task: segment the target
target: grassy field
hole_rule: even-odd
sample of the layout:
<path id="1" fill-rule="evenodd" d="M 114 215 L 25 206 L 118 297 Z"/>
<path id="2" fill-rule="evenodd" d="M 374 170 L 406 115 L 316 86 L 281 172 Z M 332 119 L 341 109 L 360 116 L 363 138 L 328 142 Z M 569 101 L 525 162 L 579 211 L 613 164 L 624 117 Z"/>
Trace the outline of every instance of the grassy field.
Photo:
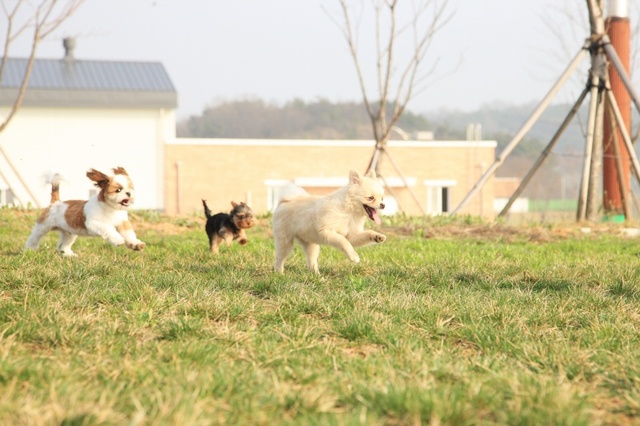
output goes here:
<path id="1" fill-rule="evenodd" d="M 284 276 L 272 273 L 273 247 L 267 218 L 249 232 L 250 244 L 222 249 L 219 257 L 209 255 L 202 217 L 168 218 L 144 211 L 131 217 L 147 249 L 141 253 L 114 247 L 99 239 L 80 238 L 73 247 L 79 258 L 60 258 L 55 252 L 56 234 L 49 234 L 38 253 L 21 250 L 38 212 L 4 209 L 0 210 L 0 425 L 205 425 L 209 424 L 400 425 L 609 425 L 640 424 L 640 239 L 621 236 L 621 228 L 596 226 L 588 234 L 576 226 L 532 226 L 512 227 L 463 218 L 453 222 L 387 217 L 381 229 L 389 237 L 383 245 L 359 249 L 363 261 L 355 266 L 333 248 L 322 248 L 319 277 L 308 273 L 298 249 L 287 264 Z"/>

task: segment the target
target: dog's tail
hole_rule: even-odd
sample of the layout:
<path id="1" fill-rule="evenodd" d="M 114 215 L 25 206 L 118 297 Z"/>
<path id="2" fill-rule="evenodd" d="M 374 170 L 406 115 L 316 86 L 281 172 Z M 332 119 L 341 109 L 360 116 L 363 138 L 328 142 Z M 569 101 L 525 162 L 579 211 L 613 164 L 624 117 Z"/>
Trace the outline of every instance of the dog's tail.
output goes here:
<path id="1" fill-rule="evenodd" d="M 289 182 L 278 189 L 276 206 L 281 203 L 289 201 L 289 200 L 303 196 L 310 196 L 310 194 L 301 187 L 293 182 Z"/>
<path id="2" fill-rule="evenodd" d="M 60 201 L 59 188 L 60 190 L 60 184 L 63 179 L 62 175 L 58 173 L 50 173 L 45 176 L 45 182 L 51 184 L 51 192 L 50 205 Z"/>
<path id="3" fill-rule="evenodd" d="M 208 207 L 205 200 L 203 199 L 202 198 L 202 203 L 204 208 L 204 212 L 207 219 L 211 217 L 212 217 L 212 213 L 210 209 Z"/>

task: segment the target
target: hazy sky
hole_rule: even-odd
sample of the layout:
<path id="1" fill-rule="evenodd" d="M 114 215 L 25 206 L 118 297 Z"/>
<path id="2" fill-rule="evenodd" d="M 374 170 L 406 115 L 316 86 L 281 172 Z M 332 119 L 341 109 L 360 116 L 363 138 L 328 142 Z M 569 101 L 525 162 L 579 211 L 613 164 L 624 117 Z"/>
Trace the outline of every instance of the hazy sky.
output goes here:
<path id="1" fill-rule="evenodd" d="M 200 113 L 204 107 L 222 101 L 243 98 L 258 98 L 279 104 L 298 98 L 309 101 L 325 98 L 331 101 L 361 101 L 361 96 L 352 61 L 341 33 L 329 14 L 338 13 L 337 0 L 87 0 L 81 9 L 41 46 L 38 57 L 54 58 L 63 56 L 62 37 L 73 36 L 77 38 L 76 59 L 159 61 L 164 64 L 178 92 L 178 118 Z M 427 112 L 442 108 L 468 111 L 495 101 L 519 104 L 541 100 L 579 49 L 587 34 L 558 9 L 558 3 L 571 4 L 578 15 L 586 14 L 585 0 L 450 0 L 448 7 L 449 21 L 435 36 L 426 60 L 429 67 L 437 62 L 428 87 L 412 100 L 408 108 L 416 112 Z M 573 100 L 572 94 L 580 91 L 585 74 L 580 74 L 574 79 L 579 83 L 566 94 L 561 94 L 557 101 Z M 15 43 L 10 56 L 26 56 L 27 43 Z M 372 47 L 373 38 L 362 32 L 360 46 Z"/>

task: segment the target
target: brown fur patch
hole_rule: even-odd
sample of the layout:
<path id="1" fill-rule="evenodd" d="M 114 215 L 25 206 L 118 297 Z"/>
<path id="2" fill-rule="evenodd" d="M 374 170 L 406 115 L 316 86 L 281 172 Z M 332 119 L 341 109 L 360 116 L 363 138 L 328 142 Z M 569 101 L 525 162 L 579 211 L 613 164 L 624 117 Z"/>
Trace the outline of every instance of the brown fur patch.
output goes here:
<path id="1" fill-rule="evenodd" d="M 113 169 L 114 174 L 128 175 L 128 174 L 124 168 L 122 167 L 118 167 Z"/>
<path id="2" fill-rule="evenodd" d="M 128 174 L 126 170 L 122 167 L 116 167 L 118 168 L 114 168 L 113 171 L 115 175 L 122 175 L 126 177 L 127 179 L 128 186 L 133 189 L 134 187 L 133 183 Z"/>
<path id="3" fill-rule="evenodd" d="M 56 183 L 52 184 L 52 189 L 50 201 L 50 204 L 52 204 L 59 201 L 60 200 L 59 191 L 59 184 L 54 184 Z"/>
<path id="4" fill-rule="evenodd" d="M 99 193 L 98 200 L 104 202 L 105 200 L 104 195 L 104 191 L 105 191 L 110 181 L 110 177 L 103 173 L 94 169 L 90 169 L 86 175 L 90 180 L 94 181 L 95 185 L 101 189 L 101 192 Z"/>
<path id="5" fill-rule="evenodd" d="M 133 229 L 132 225 L 129 221 L 125 221 L 116 227 L 116 228 L 118 232 L 124 231 L 128 231 Z"/>
<path id="6" fill-rule="evenodd" d="M 50 208 L 48 207 L 44 209 L 43 209 L 40 215 L 37 220 L 37 223 L 41 223 L 45 221 L 47 218 L 49 214 Z"/>
<path id="7" fill-rule="evenodd" d="M 65 219 L 68 224 L 73 228 L 80 229 L 86 229 L 86 218 L 83 209 L 87 201 L 77 200 L 64 201 L 68 206 L 65 212 Z"/>
<path id="8" fill-rule="evenodd" d="M 119 189 L 120 190 L 121 190 L 125 188 L 119 183 L 112 181 L 110 181 L 108 185 L 104 189 L 104 191 L 111 195 L 112 194 L 117 193 Z"/>

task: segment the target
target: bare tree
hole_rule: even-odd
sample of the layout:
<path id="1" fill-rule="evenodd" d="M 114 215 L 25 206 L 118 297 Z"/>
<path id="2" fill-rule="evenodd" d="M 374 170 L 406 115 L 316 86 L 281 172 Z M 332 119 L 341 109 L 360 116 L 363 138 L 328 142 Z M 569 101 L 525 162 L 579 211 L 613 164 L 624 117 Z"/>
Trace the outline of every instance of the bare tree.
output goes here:
<path id="1" fill-rule="evenodd" d="M 353 19 L 361 19 L 364 13 L 364 2 L 360 2 L 360 10 L 355 10 L 352 6 L 355 2 L 347 0 L 339 0 L 341 12 L 341 21 L 335 19 L 347 43 L 353 60 L 365 107 L 372 125 L 373 135 L 376 142 L 376 150 L 367 169 L 377 170 L 380 155 L 394 128 L 413 96 L 423 90 L 436 61 L 429 70 L 424 70 L 425 58 L 434 35 L 448 20 L 450 16 L 445 15 L 447 1 L 425 0 L 420 1 L 380 0 L 369 0 L 375 19 L 375 73 L 377 82 L 375 92 L 366 86 L 366 71 L 363 66 L 358 41 L 358 23 Z M 400 22 L 400 3 L 409 5 L 406 22 Z M 403 58 L 400 51 L 408 47 L 412 50 Z"/>
<path id="2" fill-rule="evenodd" d="M 365 0 L 358 2 L 347 0 L 338 0 L 340 8 L 339 17 L 332 17 L 340 29 L 347 43 L 355 68 L 364 104 L 372 126 L 375 148 L 366 171 L 374 170 L 380 176 L 379 167 L 382 154 L 386 153 L 399 175 L 405 180 L 386 150 L 386 146 L 395 126 L 413 97 L 424 89 L 428 83 L 427 78 L 431 74 L 438 61 L 433 62 L 430 68 L 425 69 L 425 59 L 435 33 L 452 17 L 446 14 L 447 0 Z M 372 9 L 375 22 L 374 32 L 375 54 L 375 90 L 367 86 L 367 76 L 358 42 L 360 21 L 368 10 L 366 4 Z M 417 205 L 422 210 L 420 203 L 413 197 Z M 407 9 L 401 10 L 400 3 Z"/>
<path id="3" fill-rule="evenodd" d="M 31 75 L 38 47 L 42 41 L 57 29 L 80 7 L 84 0 L 0 0 L 2 11 L 0 18 L 0 28 L 5 28 L 3 52 L 0 62 L 0 89 L 4 89 L 4 78 L 9 60 L 10 49 L 15 41 L 22 37 L 28 37 L 30 41 L 30 49 L 22 80 L 14 100 L 6 116 L 0 116 L 0 133 L 4 130 L 17 113 L 22 105 Z M 31 197 L 37 203 L 35 198 L 0 143 L 0 153 Z M 6 180 L 4 176 L 0 172 L 0 177 Z"/>

